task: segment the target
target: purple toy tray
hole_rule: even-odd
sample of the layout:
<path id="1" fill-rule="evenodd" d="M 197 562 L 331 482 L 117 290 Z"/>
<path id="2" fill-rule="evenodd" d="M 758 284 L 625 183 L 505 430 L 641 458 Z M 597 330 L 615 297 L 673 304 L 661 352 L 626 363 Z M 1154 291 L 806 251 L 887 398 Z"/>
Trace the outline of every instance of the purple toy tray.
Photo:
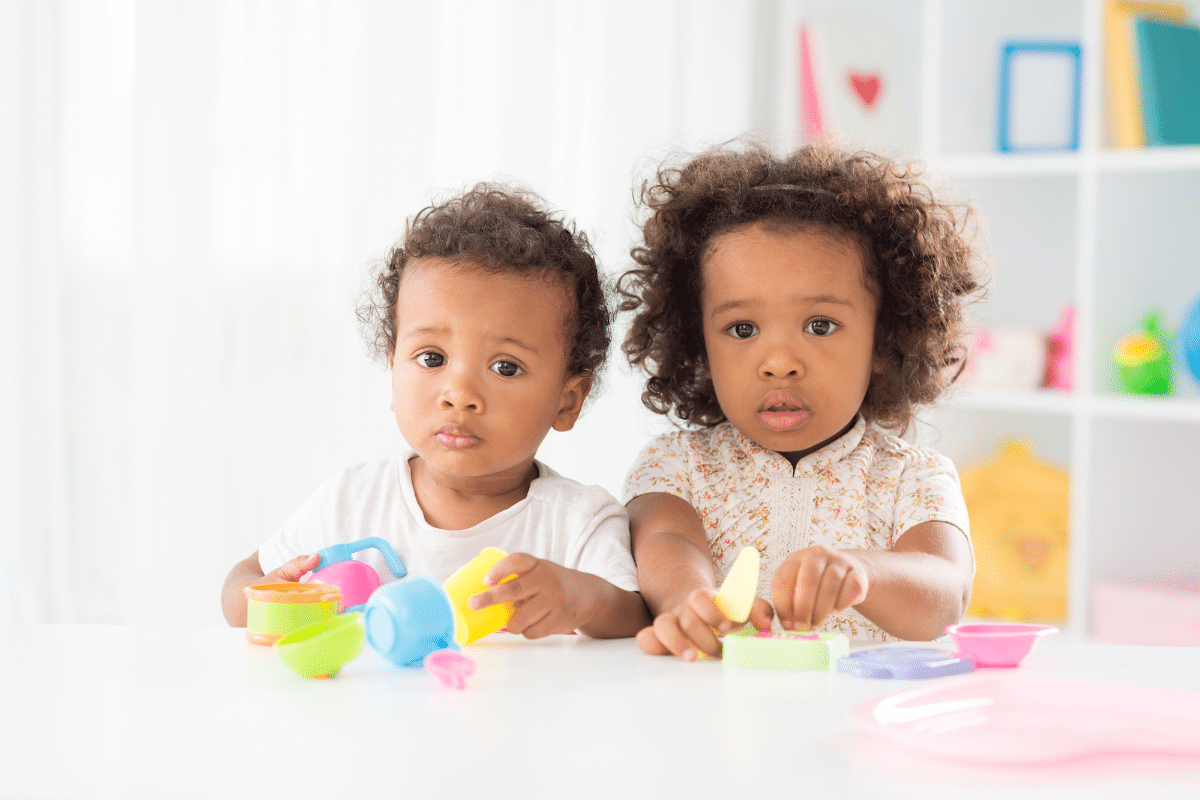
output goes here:
<path id="1" fill-rule="evenodd" d="M 864 678 L 915 680 L 932 678 L 971 672 L 975 671 L 975 663 L 972 659 L 959 657 L 949 651 L 933 648 L 888 647 L 861 651 L 841 657 L 837 664 L 837 670 L 842 673 Z"/>

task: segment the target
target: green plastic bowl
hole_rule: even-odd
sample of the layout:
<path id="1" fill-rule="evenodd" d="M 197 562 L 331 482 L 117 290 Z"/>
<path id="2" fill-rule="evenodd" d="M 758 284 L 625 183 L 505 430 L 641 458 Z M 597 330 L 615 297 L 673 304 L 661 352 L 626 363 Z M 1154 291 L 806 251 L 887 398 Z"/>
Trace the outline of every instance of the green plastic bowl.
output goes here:
<path id="1" fill-rule="evenodd" d="M 361 613 L 355 612 L 311 625 L 289 634 L 278 641 L 275 648 L 283 662 L 292 670 L 303 677 L 314 678 L 327 678 L 336 675 L 343 665 L 359 655 L 363 646 L 365 634 Z"/>

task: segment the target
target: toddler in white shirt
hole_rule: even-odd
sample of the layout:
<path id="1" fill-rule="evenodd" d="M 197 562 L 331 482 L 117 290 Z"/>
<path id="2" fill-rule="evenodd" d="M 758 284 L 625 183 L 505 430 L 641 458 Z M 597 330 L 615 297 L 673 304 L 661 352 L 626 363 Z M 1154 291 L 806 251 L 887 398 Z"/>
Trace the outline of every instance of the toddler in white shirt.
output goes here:
<path id="1" fill-rule="evenodd" d="M 468 600 L 475 610 L 502 602 L 516 605 L 507 630 L 532 638 L 577 631 L 596 637 L 632 636 L 650 621 L 637 587 L 624 508 L 602 488 L 584 486 L 557 475 L 534 457 L 549 430 L 571 430 L 605 358 L 610 339 L 610 315 L 595 259 L 585 235 L 544 209 L 539 197 L 507 187 L 481 184 L 461 195 L 423 210 L 409 221 L 403 242 L 392 249 L 377 275 L 376 288 L 360 305 L 359 316 L 392 373 L 392 409 L 401 432 L 412 449 L 397 458 L 354 465 L 324 484 L 274 536 L 230 571 L 221 598 L 230 625 L 246 625 L 245 586 L 262 582 L 299 580 L 319 562 L 316 549 L 377 535 L 393 545 L 411 574 L 426 573 L 440 582 L 488 545 L 510 552 L 484 578 L 490 588 Z M 388 575 L 382 560 L 374 562 L 382 577 Z"/>

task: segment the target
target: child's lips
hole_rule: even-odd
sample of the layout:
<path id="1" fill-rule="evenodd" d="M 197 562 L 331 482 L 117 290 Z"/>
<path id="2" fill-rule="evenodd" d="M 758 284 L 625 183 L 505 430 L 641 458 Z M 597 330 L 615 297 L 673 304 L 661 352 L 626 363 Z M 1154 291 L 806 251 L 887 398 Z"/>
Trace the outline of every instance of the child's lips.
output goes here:
<path id="1" fill-rule="evenodd" d="M 758 412 L 758 417 L 763 424 L 772 430 L 781 432 L 795 429 L 803 424 L 808 418 L 810 414 L 799 398 L 790 392 L 782 391 L 772 391 L 763 399 Z"/>
<path id="2" fill-rule="evenodd" d="M 455 425 L 445 425 L 435 433 L 435 438 L 440 445 L 449 449 L 469 449 L 477 446 L 482 443 L 482 439 L 475 435 L 473 431 L 465 426 Z"/>
<path id="3" fill-rule="evenodd" d="M 794 429 L 802 425 L 809 418 L 809 413 L 803 409 L 795 410 L 768 410 L 760 411 L 758 415 L 763 424 L 770 429 L 781 432 Z"/>

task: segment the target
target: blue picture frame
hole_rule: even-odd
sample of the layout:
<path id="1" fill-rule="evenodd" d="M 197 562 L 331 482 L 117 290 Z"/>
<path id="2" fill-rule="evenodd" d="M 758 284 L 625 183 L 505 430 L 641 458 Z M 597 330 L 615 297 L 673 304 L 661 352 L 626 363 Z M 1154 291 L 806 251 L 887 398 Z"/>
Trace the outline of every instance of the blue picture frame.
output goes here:
<path id="1" fill-rule="evenodd" d="M 1010 41 L 1003 45 L 1000 68 L 998 146 L 1000 152 L 1049 152 L 1078 150 L 1080 134 L 1082 56 L 1080 43 L 1071 41 Z M 1031 55 L 1042 59 L 1062 56 L 1071 75 L 1068 88 L 1069 98 L 1064 98 L 1062 113 L 1069 116 L 1056 122 L 1067 124 L 1060 126 L 1067 134 L 1057 141 L 1026 142 L 1015 132 L 1014 113 L 1018 93 L 1032 90 L 1016 84 L 1014 80 L 1014 63 L 1022 57 Z"/>

